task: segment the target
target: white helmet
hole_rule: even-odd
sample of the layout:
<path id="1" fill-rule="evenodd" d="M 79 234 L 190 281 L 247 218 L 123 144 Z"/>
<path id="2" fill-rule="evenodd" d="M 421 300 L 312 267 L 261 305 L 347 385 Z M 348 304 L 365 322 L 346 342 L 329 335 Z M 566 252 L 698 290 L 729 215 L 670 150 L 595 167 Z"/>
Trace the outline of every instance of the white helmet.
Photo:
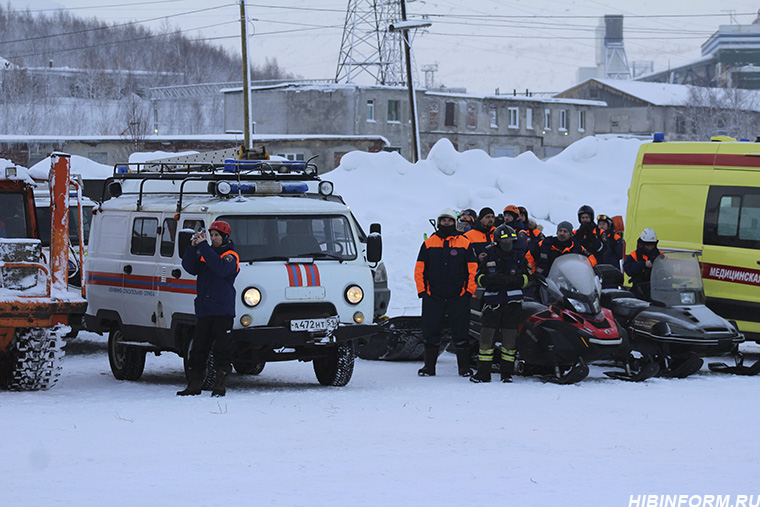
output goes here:
<path id="1" fill-rule="evenodd" d="M 457 214 L 453 209 L 449 208 L 446 208 L 440 212 L 437 218 L 438 222 L 440 219 L 445 217 L 450 218 L 455 221 L 457 220 Z"/>
<path id="2" fill-rule="evenodd" d="M 642 231 L 640 236 L 641 242 L 654 243 L 658 241 L 656 233 L 652 228 L 647 228 Z"/>

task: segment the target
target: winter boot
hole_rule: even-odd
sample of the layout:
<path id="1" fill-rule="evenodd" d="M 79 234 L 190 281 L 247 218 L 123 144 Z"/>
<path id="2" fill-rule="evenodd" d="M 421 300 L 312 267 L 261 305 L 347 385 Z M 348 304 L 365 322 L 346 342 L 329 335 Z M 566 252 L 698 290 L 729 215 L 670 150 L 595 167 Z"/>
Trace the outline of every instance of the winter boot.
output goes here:
<path id="1" fill-rule="evenodd" d="M 465 346 L 459 347 L 456 348 L 456 352 L 458 371 L 459 376 L 466 377 L 471 377 L 473 373 L 470 366 L 471 358 L 471 353 L 469 348 L 466 344 Z"/>
<path id="2" fill-rule="evenodd" d="M 217 371 L 215 383 L 212 390 L 211 397 L 224 397 L 226 393 L 226 380 L 229 373 L 221 371 Z"/>
<path id="3" fill-rule="evenodd" d="M 436 365 L 439 352 L 439 345 L 433 345 L 425 344 L 424 353 L 424 367 L 418 370 L 418 376 L 424 377 L 435 376 L 436 374 Z"/>
<path id="4" fill-rule="evenodd" d="M 492 361 L 485 361 L 479 360 L 477 372 L 472 376 L 470 377 L 469 381 L 476 383 L 484 383 L 491 382 L 491 377 Z"/>
<path id="5" fill-rule="evenodd" d="M 500 370 L 501 382 L 508 383 L 512 383 L 512 375 L 514 372 L 514 368 L 516 352 L 514 349 L 507 350 L 502 348 L 501 353 Z"/>
<path id="6" fill-rule="evenodd" d="M 202 387 L 203 379 L 190 379 L 187 386 L 184 390 L 182 390 L 175 393 L 179 396 L 189 396 L 200 395 L 202 391 Z"/>

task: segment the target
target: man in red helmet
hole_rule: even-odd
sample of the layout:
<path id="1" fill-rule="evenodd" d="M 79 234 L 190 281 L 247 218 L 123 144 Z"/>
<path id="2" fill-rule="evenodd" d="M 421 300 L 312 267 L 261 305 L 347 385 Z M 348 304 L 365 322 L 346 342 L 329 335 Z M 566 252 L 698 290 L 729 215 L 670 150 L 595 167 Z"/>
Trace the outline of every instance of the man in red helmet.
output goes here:
<path id="1" fill-rule="evenodd" d="M 234 244 L 230 238 L 231 228 L 227 222 L 216 220 L 209 228 L 210 246 L 206 239 L 205 231 L 195 233 L 182 259 L 182 267 L 192 275 L 197 275 L 195 309 L 197 319 L 192 347 L 189 353 L 188 387 L 176 394 L 180 396 L 197 395 L 201 393 L 209 353 L 213 347 L 216 376 L 216 381 L 212 391 L 212 396 L 224 396 L 226 392 L 226 379 L 231 371 L 232 342 L 230 334 L 234 322 L 236 293 L 234 286 L 234 281 L 239 271 L 239 256 L 234 250 Z"/>

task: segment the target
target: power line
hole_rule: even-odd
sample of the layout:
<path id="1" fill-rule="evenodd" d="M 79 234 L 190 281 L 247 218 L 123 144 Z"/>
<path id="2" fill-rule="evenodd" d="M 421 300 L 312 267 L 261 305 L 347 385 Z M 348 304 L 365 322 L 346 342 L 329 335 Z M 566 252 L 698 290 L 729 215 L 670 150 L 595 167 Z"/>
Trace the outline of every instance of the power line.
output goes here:
<path id="1" fill-rule="evenodd" d="M 52 34 L 7 41 L 0 41 L 0 44 L 7 44 L 41 40 L 50 38 L 59 37 L 115 28 L 119 28 L 129 26 L 176 17 L 229 7 L 236 5 L 234 4 L 226 4 L 221 6 L 202 9 L 148 19 L 139 21 L 135 21 L 118 24 L 103 26 L 56 34 Z M 195 28 L 191 30 L 197 30 L 201 28 Z M 169 1 L 180 1 L 178 0 L 166 0 Z M 141 4 L 132 4 L 135 5 L 143 5 Z"/>

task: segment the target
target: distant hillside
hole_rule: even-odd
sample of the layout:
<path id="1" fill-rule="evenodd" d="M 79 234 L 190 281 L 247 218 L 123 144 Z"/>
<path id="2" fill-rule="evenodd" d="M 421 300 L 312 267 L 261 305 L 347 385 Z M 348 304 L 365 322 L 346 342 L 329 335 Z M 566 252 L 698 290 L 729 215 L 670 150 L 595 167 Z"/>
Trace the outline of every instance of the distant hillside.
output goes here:
<path id="1" fill-rule="evenodd" d="M 193 40 L 171 27 L 160 33 L 138 25 L 114 26 L 95 19 L 81 19 L 64 10 L 51 15 L 12 10 L 0 5 L 0 134 L 126 135 L 135 139 L 153 132 L 187 134 L 223 132 L 222 99 L 221 94 L 181 100 L 177 103 L 152 101 L 148 88 L 206 83 L 241 82 L 242 76 L 240 56 L 201 40 Z M 269 59 L 261 68 L 252 67 L 252 80 L 286 79 L 294 77 L 281 69 L 275 59 Z"/>
<path id="2" fill-rule="evenodd" d="M 83 69 L 95 71 L 117 70 L 154 72 L 153 86 L 192 84 L 206 82 L 241 81 L 240 57 L 220 47 L 189 38 L 176 29 L 167 27 L 165 32 L 158 33 L 138 25 L 119 26 L 109 25 L 94 18 L 82 19 L 66 11 L 61 11 L 51 15 L 14 11 L 0 5 L 0 61 L 5 60 L 18 67 L 35 68 L 45 67 Z M 275 60 L 270 60 L 263 67 L 252 69 L 252 79 L 274 79 L 292 77 L 281 70 Z"/>

